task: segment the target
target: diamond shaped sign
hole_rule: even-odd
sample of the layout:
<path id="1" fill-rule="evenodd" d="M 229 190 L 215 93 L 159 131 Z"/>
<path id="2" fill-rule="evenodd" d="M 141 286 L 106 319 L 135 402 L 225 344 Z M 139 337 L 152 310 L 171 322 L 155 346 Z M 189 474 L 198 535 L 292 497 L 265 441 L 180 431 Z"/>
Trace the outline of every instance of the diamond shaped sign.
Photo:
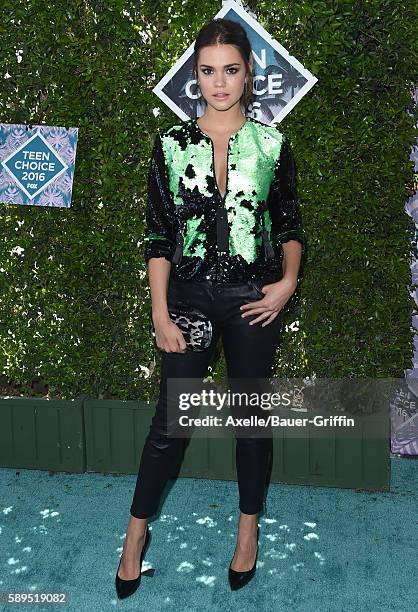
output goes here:
<path id="1" fill-rule="evenodd" d="M 2 161 L 2 165 L 14 179 L 19 186 L 31 200 L 50 183 L 67 169 L 68 166 L 61 160 L 58 154 L 52 148 L 41 134 L 37 132 L 8 157 Z"/>
<path id="2" fill-rule="evenodd" d="M 273 125 L 281 121 L 313 86 L 319 80 L 311 73 L 279 43 L 271 37 L 265 29 L 241 6 L 232 0 L 228 0 L 214 17 L 228 19 L 239 22 L 245 30 L 251 44 L 254 68 L 254 101 L 249 114 L 263 123 Z M 206 104 L 199 102 L 196 90 L 196 81 L 192 72 L 194 46 L 193 42 L 152 91 L 175 113 L 183 120 L 203 115 Z"/>
<path id="3" fill-rule="evenodd" d="M 22 124 L 10 124 L 0 123 L 0 202 L 7 204 L 27 204 L 43 206 L 64 207 L 70 207 L 78 134 L 78 128 L 68 128 L 57 126 L 29 126 Z"/>

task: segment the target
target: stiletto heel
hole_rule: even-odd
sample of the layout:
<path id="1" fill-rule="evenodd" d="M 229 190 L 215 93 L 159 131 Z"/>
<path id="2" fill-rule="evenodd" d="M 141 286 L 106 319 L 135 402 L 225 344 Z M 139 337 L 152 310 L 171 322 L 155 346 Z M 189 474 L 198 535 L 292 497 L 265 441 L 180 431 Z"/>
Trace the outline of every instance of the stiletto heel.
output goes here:
<path id="1" fill-rule="evenodd" d="M 141 572 L 143 559 L 145 552 L 150 540 L 151 535 L 148 528 L 148 523 L 147 528 L 145 540 L 141 553 L 140 558 L 140 572 L 137 578 L 129 580 L 122 579 L 118 576 L 118 572 L 120 567 L 121 561 L 123 554 L 121 556 L 116 574 L 115 581 L 115 586 L 119 600 L 128 597 L 134 593 L 140 585 L 141 577 L 142 573 L 146 572 Z M 153 572 L 149 573 L 147 569 L 148 575 L 153 575 Z"/>
<path id="2" fill-rule="evenodd" d="M 249 570 L 245 571 L 236 571 L 231 568 L 232 562 L 230 563 L 228 573 L 228 577 L 231 590 L 237 590 L 244 586 L 251 580 L 255 573 L 259 546 L 258 542 L 259 538 L 259 527 L 257 527 L 257 548 L 255 560 L 253 567 Z"/>

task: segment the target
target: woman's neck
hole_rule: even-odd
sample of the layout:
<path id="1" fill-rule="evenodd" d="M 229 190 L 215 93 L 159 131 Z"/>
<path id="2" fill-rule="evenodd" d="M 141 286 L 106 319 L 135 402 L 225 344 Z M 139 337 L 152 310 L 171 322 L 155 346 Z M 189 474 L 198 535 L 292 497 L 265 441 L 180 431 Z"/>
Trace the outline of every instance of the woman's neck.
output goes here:
<path id="1" fill-rule="evenodd" d="M 201 129 L 206 132 L 211 132 L 214 134 L 223 134 L 237 131 L 245 123 L 246 119 L 240 109 L 232 108 L 226 111 L 218 111 L 209 107 L 208 107 L 204 114 L 198 119 L 198 124 Z"/>

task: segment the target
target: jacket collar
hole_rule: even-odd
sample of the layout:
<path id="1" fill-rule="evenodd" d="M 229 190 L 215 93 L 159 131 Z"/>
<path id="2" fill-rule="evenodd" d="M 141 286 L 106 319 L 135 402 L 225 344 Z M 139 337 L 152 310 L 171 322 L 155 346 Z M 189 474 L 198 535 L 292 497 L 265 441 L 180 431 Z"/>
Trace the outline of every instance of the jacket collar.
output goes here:
<path id="1" fill-rule="evenodd" d="M 189 121 L 192 131 L 199 137 L 204 139 L 209 142 L 212 140 L 209 135 L 204 132 L 197 124 L 197 118 L 191 118 Z M 252 121 L 252 117 L 246 117 L 246 120 L 240 128 L 236 131 L 232 133 L 229 140 L 231 141 L 240 135 L 248 129 Z"/>

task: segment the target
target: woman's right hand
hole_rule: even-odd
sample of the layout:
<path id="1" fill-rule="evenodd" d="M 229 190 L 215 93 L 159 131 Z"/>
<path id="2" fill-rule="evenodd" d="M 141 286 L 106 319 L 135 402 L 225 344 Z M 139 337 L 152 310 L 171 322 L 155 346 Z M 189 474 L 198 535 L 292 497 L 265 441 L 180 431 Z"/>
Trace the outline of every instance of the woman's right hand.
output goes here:
<path id="1" fill-rule="evenodd" d="M 156 337 L 156 344 L 159 349 L 165 352 L 171 353 L 173 352 L 184 353 L 187 346 L 183 334 L 178 326 L 169 318 L 159 319 L 160 318 L 153 319 Z"/>

